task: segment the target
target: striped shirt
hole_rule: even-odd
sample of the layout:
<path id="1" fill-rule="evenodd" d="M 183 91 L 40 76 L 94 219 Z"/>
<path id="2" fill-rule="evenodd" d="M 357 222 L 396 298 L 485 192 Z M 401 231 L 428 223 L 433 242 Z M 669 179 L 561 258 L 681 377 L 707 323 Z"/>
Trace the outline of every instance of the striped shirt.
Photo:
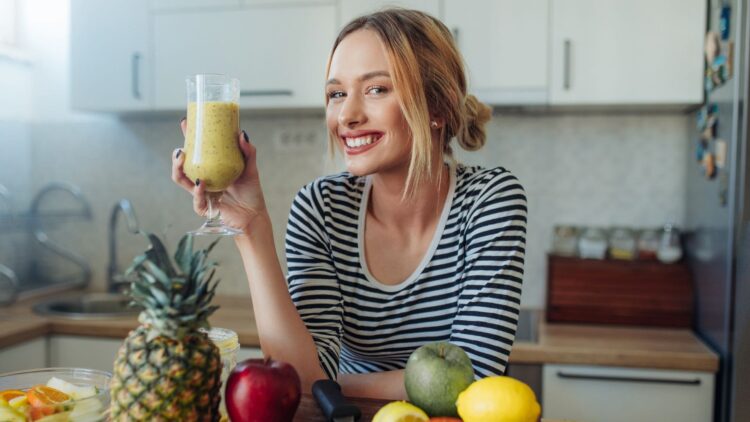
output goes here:
<path id="1" fill-rule="evenodd" d="M 504 373 L 515 335 L 520 306 L 525 246 L 527 208 L 524 190 L 515 177 L 503 168 L 486 169 L 460 165 L 450 165 L 450 188 L 434 237 L 422 261 L 412 275 L 397 285 L 381 284 L 370 273 L 365 259 L 363 230 L 372 179 L 344 173 L 320 178 L 300 189 L 291 207 L 286 234 L 287 280 L 291 297 L 316 345 L 321 366 L 328 377 L 336 380 L 338 373 L 365 373 L 403 369 L 411 353 L 418 347 L 427 343 L 445 341 L 460 346 L 470 357 L 477 378 Z"/>

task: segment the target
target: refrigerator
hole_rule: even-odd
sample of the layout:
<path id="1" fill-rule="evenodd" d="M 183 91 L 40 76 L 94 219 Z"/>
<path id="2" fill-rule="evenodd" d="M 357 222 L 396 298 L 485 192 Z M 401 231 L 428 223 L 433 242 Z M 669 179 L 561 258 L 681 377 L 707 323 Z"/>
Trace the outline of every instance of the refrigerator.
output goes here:
<path id="1" fill-rule="evenodd" d="M 687 203 L 685 219 L 685 254 L 693 274 L 695 293 L 695 311 L 694 328 L 699 337 L 720 356 L 720 367 L 716 380 L 714 420 L 718 422 L 750 422 L 750 149 L 748 145 L 750 110 L 745 103 L 750 96 L 748 78 L 750 43 L 748 27 L 750 12 L 746 0 L 710 0 L 707 28 L 719 35 L 720 56 L 707 60 L 707 75 L 717 72 L 706 85 L 705 105 L 696 115 L 696 126 L 692 129 L 691 152 L 687 174 Z M 714 166 L 707 164 L 706 154 L 711 154 Z M 712 120 L 713 125 L 701 124 Z"/>

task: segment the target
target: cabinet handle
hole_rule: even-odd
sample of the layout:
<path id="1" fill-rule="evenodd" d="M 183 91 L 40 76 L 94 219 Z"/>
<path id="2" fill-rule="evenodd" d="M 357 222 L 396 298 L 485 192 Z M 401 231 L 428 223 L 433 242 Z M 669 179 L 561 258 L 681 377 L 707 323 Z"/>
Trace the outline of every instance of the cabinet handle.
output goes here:
<path id="1" fill-rule="evenodd" d="M 563 79 L 564 90 L 569 90 L 571 86 L 570 80 L 570 76 L 571 70 L 570 72 L 571 60 L 571 40 L 567 38 L 564 42 L 564 66 L 563 70 L 564 72 Z"/>
<path id="2" fill-rule="evenodd" d="M 240 97 L 259 96 L 293 96 L 293 90 L 240 90 Z"/>
<path id="3" fill-rule="evenodd" d="M 459 38 L 460 32 L 458 27 L 454 27 L 451 31 L 452 34 L 454 39 L 454 43 L 455 43 L 457 47 L 459 44 Z"/>
<path id="4" fill-rule="evenodd" d="M 569 373 L 558 371 L 556 375 L 560 378 L 605 381 L 634 382 L 671 384 L 688 385 L 700 385 L 702 381 L 698 378 L 692 379 L 679 379 L 640 377 L 614 376 L 608 375 L 601 375 L 579 374 Z"/>
<path id="5" fill-rule="evenodd" d="M 141 93 L 139 87 L 140 83 L 139 72 L 141 55 L 138 53 L 133 53 L 131 60 L 132 71 L 131 72 L 132 79 L 131 82 L 132 94 L 135 99 L 141 99 Z"/>

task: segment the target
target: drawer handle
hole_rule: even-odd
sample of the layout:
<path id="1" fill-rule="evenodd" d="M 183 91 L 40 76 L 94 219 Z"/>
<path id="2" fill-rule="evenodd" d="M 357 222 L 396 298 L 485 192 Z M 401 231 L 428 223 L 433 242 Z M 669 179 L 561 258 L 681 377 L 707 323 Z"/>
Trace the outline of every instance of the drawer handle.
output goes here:
<path id="1" fill-rule="evenodd" d="M 563 80 L 563 86 L 566 91 L 571 88 L 571 40 L 567 39 L 564 42 L 564 62 L 563 73 L 564 71 Z"/>
<path id="2" fill-rule="evenodd" d="M 140 84 L 140 64 L 141 56 L 138 52 L 131 55 L 131 84 L 132 94 L 134 98 L 139 100 L 141 99 Z"/>
<path id="3" fill-rule="evenodd" d="M 240 96 L 244 97 L 255 96 L 293 96 L 293 90 L 240 90 Z"/>
<path id="4" fill-rule="evenodd" d="M 575 374 L 558 371 L 556 376 L 566 379 L 581 379 L 586 380 L 609 381 L 631 382 L 654 383 L 688 385 L 700 385 L 702 381 L 698 378 L 692 379 L 679 379 L 640 377 L 613 376 L 603 375 Z"/>

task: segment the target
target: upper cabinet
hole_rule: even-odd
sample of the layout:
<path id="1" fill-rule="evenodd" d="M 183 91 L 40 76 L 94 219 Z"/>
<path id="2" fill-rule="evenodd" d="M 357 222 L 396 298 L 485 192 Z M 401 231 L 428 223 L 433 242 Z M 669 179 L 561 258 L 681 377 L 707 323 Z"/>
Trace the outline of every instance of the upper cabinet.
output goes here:
<path id="1" fill-rule="evenodd" d="M 356 17 L 391 5 L 421 10 L 441 19 L 452 33 L 465 60 L 470 91 L 490 105 L 615 106 L 695 105 L 703 102 L 703 43 L 707 14 L 705 0 L 361 0 L 113 0 L 105 1 L 71 0 L 71 96 L 74 109 L 121 112 L 152 110 L 182 110 L 185 106 L 185 77 L 197 73 L 224 73 L 239 78 L 242 90 L 241 107 L 260 109 L 307 109 L 324 107 L 325 66 L 338 30 Z"/>
<path id="2" fill-rule="evenodd" d="M 254 108 L 306 108 L 323 106 L 325 69 L 330 48 L 335 36 L 335 6 L 329 5 L 296 3 L 287 5 L 257 6 L 231 10 L 163 12 L 154 14 L 155 102 L 156 109 L 185 108 L 185 77 L 197 73 L 222 73 L 239 78 L 241 89 L 240 106 Z"/>
<path id="3" fill-rule="evenodd" d="M 440 11 L 441 7 L 441 0 L 339 0 L 339 18 L 338 27 L 341 28 L 355 18 L 370 13 L 392 6 L 418 10 L 429 14 L 438 18 L 442 18 Z"/>
<path id="4" fill-rule="evenodd" d="M 71 99 L 72 107 L 79 110 L 120 112 L 147 110 L 152 108 L 152 57 L 150 53 L 149 24 L 149 0 L 115 0 L 107 1 L 71 0 Z"/>
<path id="5" fill-rule="evenodd" d="M 706 25 L 706 0 L 555 0 L 550 2 L 551 30 L 550 104 L 555 105 L 651 105 L 698 104 L 703 101 L 703 42 Z"/>
<path id="6" fill-rule="evenodd" d="M 479 99 L 494 105 L 520 105 L 543 104 L 547 103 L 548 0 L 476 0 L 469 2 L 461 0 L 444 0 L 444 21 L 452 32 L 466 63 L 470 89 Z"/>

